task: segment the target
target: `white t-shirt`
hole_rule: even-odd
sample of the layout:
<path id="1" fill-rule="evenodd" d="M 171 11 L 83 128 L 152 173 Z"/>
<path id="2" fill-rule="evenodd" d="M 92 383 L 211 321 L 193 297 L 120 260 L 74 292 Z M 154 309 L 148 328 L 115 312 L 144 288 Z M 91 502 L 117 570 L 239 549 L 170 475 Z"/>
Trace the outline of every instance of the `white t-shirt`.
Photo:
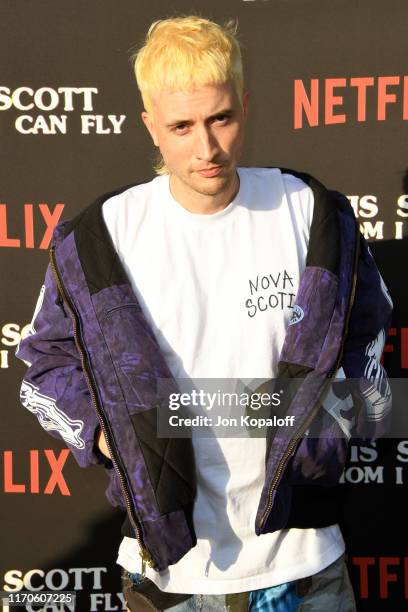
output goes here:
<path id="1" fill-rule="evenodd" d="M 255 168 L 238 168 L 240 187 L 235 199 L 222 211 L 207 215 L 190 213 L 172 197 L 167 175 L 129 189 L 103 203 L 103 214 L 114 243 L 147 319 L 152 327 L 171 372 L 177 378 L 267 379 L 276 376 L 277 365 L 305 261 L 313 209 L 313 191 L 299 179 L 275 169 Z M 198 489 L 193 515 L 198 544 L 179 561 L 160 574 L 147 566 L 146 574 L 162 591 L 184 593 L 223 594 L 261 589 L 314 574 L 335 561 L 344 551 L 344 542 L 338 525 L 317 529 L 289 529 L 257 536 L 253 528 L 265 474 L 265 438 L 210 438 L 193 436 Z M 125 537 L 121 544 L 117 562 L 130 572 L 141 572 L 141 562 L 137 540 Z"/>

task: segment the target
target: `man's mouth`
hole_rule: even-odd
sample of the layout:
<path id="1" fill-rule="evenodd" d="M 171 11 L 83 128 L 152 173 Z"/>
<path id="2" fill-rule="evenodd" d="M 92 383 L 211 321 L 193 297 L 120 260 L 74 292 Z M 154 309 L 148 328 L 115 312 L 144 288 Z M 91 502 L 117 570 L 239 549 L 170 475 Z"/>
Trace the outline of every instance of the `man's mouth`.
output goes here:
<path id="1" fill-rule="evenodd" d="M 222 166 L 214 166 L 210 168 L 198 170 L 197 173 L 204 177 L 209 178 L 216 176 L 221 172 L 222 168 Z"/>

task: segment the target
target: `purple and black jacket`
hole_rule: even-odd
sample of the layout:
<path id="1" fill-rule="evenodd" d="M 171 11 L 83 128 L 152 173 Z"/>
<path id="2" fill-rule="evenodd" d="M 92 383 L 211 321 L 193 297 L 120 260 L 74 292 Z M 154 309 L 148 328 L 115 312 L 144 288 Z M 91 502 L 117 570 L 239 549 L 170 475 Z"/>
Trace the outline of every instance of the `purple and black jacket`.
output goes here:
<path id="1" fill-rule="evenodd" d="M 111 240 L 102 215 L 102 204 L 106 199 L 123 191 L 125 187 L 100 197 L 72 220 L 59 223 L 54 232 L 50 250 L 50 261 L 31 324 L 31 333 L 21 341 L 15 355 L 29 366 L 21 386 L 21 404 L 37 415 L 41 425 L 53 435 L 64 440 L 81 467 L 103 464 L 110 478 L 107 495 L 110 502 L 127 510 L 129 536 L 138 537 L 143 559 L 160 572 L 183 557 L 196 542 L 192 517 L 196 488 L 192 439 L 156 437 L 157 413 L 160 408 L 157 386 L 158 379 L 172 378 L 153 332 L 147 322 Z M 390 395 L 386 375 L 379 362 L 393 305 L 364 239 L 361 235 L 348 199 L 338 192 L 328 190 L 310 175 L 281 168 L 303 180 L 314 192 L 314 211 L 306 263 L 300 282 L 294 313 L 303 313 L 288 326 L 280 357 L 278 377 L 290 384 L 293 379 L 304 379 L 288 396 L 285 412 L 296 417 L 297 428 L 292 438 L 278 433 L 268 439 L 265 480 L 254 528 L 258 535 L 290 527 L 321 527 L 336 523 L 333 492 L 343 470 L 350 436 L 358 439 L 369 424 L 371 439 L 382 433 L 389 415 Z M 337 421 L 322 408 L 320 400 L 339 367 L 349 379 L 357 379 L 351 390 L 354 407 L 349 436 L 344 435 Z M 104 457 L 94 443 L 98 427 L 102 427 L 113 461 Z M 381 388 L 382 402 L 370 403 L 370 393 Z M 322 435 L 314 437 L 309 435 L 318 422 Z"/>

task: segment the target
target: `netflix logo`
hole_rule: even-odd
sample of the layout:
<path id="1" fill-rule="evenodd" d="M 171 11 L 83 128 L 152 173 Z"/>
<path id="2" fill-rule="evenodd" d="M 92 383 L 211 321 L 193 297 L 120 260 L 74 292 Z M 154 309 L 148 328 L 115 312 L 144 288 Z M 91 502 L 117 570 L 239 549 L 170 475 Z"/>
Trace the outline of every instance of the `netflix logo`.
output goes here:
<path id="1" fill-rule="evenodd" d="M 369 76 L 350 78 L 332 78 L 320 79 L 316 78 L 305 81 L 297 78 L 294 82 L 294 129 L 300 129 L 306 126 L 313 127 L 324 125 L 342 124 L 351 121 L 363 122 L 367 121 L 367 112 L 374 113 L 377 121 L 384 121 L 389 117 L 391 105 L 396 105 L 399 116 L 403 121 L 408 120 L 408 76 L 391 75 L 393 76 Z M 346 114 L 344 107 L 345 99 L 350 100 L 353 110 L 352 114 Z"/>
<path id="2" fill-rule="evenodd" d="M 383 556 L 379 557 L 369 556 L 359 557 L 356 556 L 351 558 L 351 575 L 356 578 L 354 585 L 357 597 L 361 599 L 384 599 L 401 597 L 402 591 L 404 599 L 408 599 L 408 557 L 390 556 Z"/>
<path id="3" fill-rule="evenodd" d="M 388 335 L 386 343 L 384 347 L 384 353 L 392 353 L 397 352 L 400 357 L 400 365 L 401 369 L 408 369 L 408 327 L 404 327 L 398 328 L 393 327 L 388 330 Z"/>
<path id="4" fill-rule="evenodd" d="M 31 203 L 25 203 L 23 207 L 19 208 L 4 203 L 0 203 L 0 247 L 12 248 L 47 249 L 50 243 L 53 231 L 58 223 L 62 214 L 65 205 L 61 202 L 51 206 L 46 203 L 40 203 L 35 205 Z M 19 230 L 12 233 L 9 229 L 9 219 L 12 215 L 14 224 L 17 216 Z"/>
<path id="5" fill-rule="evenodd" d="M 5 450 L 0 453 L 0 457 L 3 464 L 2 472 L 3 476 L 2 491 L 8 494 L 34 494 L 71 496 L 71 493 L 63 472 L 65 466 L 71 451 L 66 448 L 56 452 L 52 449 L 32 450 L 22 453 L 11 450 Z"/>

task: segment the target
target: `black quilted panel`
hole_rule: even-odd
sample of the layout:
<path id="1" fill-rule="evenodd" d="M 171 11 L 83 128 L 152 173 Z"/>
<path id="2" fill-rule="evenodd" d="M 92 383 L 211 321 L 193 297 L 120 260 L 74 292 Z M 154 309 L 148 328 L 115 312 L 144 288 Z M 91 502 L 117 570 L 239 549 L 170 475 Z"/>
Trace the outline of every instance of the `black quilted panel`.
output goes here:
<path id="1" fill-rule="evenodd" d="M 75 231 L 75 241 L 81 263 L 88 285 L 91 294 L 97 293 L 104 288 L 129 282 L 127 276 L 118 256 L 103 218 L 102 205 L 109 198 L 119 194 L 135 185 L 127 185 L 116 190 L 102 195 L 69 222 L 64 235 L 68 235 L 71 231 Z"/>
<path id="2" fill-rule="evenodd" d="M 153 409 L 132 415 L 131 419 L 144 456 L 152 486 L 155 492 L 158 505 L 161 513 L 166 514 L 180 509 L 181 506 L 188 506 L 195 498 L 195 470 L 194 457 L 191 439 L 185 438 L 157 438 L 157 410 Z"/>
<path id="3" fill-rule="evenodd" d="M 345 205 L 341 201 L 341 194 L 327 190 L 320 182 L 309 174 L 295 171 L 290 169 L 280 168 L 283 173 L 291 174 L 302 180 L 312 189 L 314 197 L 314 207 L 312 224 L 310 230 L 310 235 L 306 265 L 325 268 L 338 275 L 340 258 L 340 231 L 337 210 Z"/>

